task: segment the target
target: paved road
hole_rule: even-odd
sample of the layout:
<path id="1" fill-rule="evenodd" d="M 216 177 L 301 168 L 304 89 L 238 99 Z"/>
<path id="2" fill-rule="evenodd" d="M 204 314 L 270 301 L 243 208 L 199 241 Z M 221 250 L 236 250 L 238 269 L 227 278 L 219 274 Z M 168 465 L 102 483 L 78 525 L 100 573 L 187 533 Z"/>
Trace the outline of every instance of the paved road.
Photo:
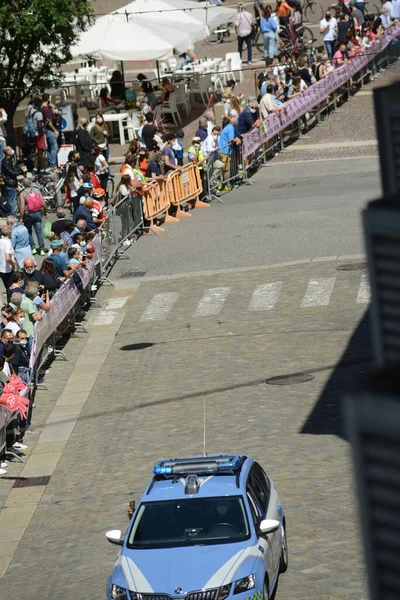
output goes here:
<path id="1" fill-rule="evenodd" d="M 105 581 L 117 552 L 102 536 L 108 528 L 126 527 L 125 508 L 129 499 L 139 498 L 157 458 L 202 451 L 203 395 L 207 397 L 207 451 L 237 451 L 253 455 L 263 464 L 280 488 L 288 517 L 291 567 L 281 581 L 278 599 L 318 600 L 327 597 L 337 600 L 361 600 L 365 592 L 355 518 L 353 481 L 340 416 L 339 394 L 357 369 L 365 369 L 365 339 L 356 348 L 352 342 L 347 363 L 335 372 L 335 366 L 365 311 L 368 293 L 362 271 L 346 272 L 335 270 L 343 261 L 336 261 L 264 269 L 246 270 L 141 283 L 121 280 L 107 308 L 92 315 L 92 333 L 65 388 L 56 421 L 53 415 L 44 426 L 37 446 L 44 453 L 32 457 L 47 465 L 46 457 L 57 451 L 83 390 L 91 389 L 56 467 L 42 472 L 52 475 L 30 523 L 0 586 L 0 596 L 5 600 L 16 598 L 23 584 L 25 600 L 72 598 L 97 599 L 103 597 Z M 14 504 L 2 509 L 0 541 L 10 543 L 19 534 L 18 523 L 12 520 Z M 265 384 L 266 377 L 306 372 L 314 376 L 311 382 L 283 387 Z M 48 379 L 53 387 L 64 370 L 58 363 Z M 40 474 L 39 462 L 33 472 L 28 459 L 25 475 Z"/>

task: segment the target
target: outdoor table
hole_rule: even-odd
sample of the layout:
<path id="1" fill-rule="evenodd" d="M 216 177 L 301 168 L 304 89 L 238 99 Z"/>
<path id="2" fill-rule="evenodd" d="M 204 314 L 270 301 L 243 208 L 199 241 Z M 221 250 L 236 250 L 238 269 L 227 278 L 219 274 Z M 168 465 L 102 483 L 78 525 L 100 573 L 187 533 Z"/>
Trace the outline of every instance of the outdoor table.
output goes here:
<path id="1" fill-rule="evenodd" d="M 173 72 L 173 76 L 184 76 L 189 77 L 195 74 L 202 74 L 212 72 L 216 70 L 218 66 L 222 61 L 222 58 L 214 58 L 212 59 L 207 59 L 196 61 L 196 63 L 191 63 L 187 65 L 181 69 L 177 69 Z"/>
<path id="2" fill-rule="evenodd" d="M 121 112 L 119 113 L 104 113 L 103 118 L 105 122 L 118 123 L 120 140 L 120 145 L 124 145 L 125 143 L 124 120 L 130 126 L 131 118 L 128 112 Z"/>

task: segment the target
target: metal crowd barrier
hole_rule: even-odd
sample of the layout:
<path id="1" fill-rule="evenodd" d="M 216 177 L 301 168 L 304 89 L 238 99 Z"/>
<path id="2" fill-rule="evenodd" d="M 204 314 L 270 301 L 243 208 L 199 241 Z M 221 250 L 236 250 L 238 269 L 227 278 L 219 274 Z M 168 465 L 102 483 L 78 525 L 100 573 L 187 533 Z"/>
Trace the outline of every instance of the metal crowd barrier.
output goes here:
<path id="1" fill-rule="evenodd" d="M 139 233 L 144 227 L 144 220 L 141 196 L 136 194 L 126 196 L 120 199 L 117 195 L 114 198 L 115 202 L 111 209 L 107 212 L 107 219 L 102 227 L 103 231 L 101 234 L 101 248 L 100 255 L 101 259 L 96 267 L 95 279 L 95 283 L 98 281 L 102 283 L 107 280 L 107 276 L 111 270 L 115 262 L 120 258 L 129 258 L 126 253 L 126 249 L 135 239 L 135 235 Z"/>
<path id="2" fill-rule="evenodd" d="M 281 117 L 274 113 L 264 120 L 263 126 L 244 135 L 244 155 L 247 160 L 247 166 L 245 172 L 247 178 L 249 169 L 256 168 L 265 164 L 269 154 L 273 152 L 278 152 L 285 149 L 285 144 L 294 134 L 301 137 L 305 128 L 312 124 L 319 124 L 324 114 L 336 109 L 345 101 L 351 97 L 351 85 L 355 84 L 362 87 L 366 81 L 372 78 L 396 60 L 400 52 L 400 44 L 395 41 L 396 36 L 400 36 L 400 23 L 397 23 L 369 48 L 365 48 L 364 52 L 352 58 L 351 62 L 336 69 L 330 74 L 303 92 L 302 96 L 296 97 L 285 104 L 284 113 Z"/>

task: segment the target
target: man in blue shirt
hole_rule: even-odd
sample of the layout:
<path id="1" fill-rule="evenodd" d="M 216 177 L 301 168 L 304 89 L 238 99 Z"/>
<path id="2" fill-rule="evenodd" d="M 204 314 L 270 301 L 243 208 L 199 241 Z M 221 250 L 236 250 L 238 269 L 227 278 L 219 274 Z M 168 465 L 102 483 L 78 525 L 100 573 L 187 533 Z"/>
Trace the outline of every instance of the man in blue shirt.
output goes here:
<path id="1" fill-rule="evenodd" d="M 235 129 L 238 123 L 238 118 L 232 115 L 230 117 L 230 121 L 223 129 L 221 133 L 219 143 L 220 152 L 223 161 L 227 159 L 223 158 L 226 156 L 230 156 L 232 152 L 232 145 L 233 141 L 236 137 Z"/>
<path id="2" fill-rule="evenodd" d="M 91 211 L 93 206 L 93 198 L 86 198 L 83 205 L 80 205 L 74 214 L 73 219 L 75 224 L 81 218 L 85 219 L 87 224 L 87 231 L 98 231 L 98 228 L 94 222 Z"/>
<path id="3" fill-rule="evenodd" d="M 232 115 L 230 117 L 230 121 L 223 129 L 221 133 L 219 142 L 220 154 L 220 158 L 223 164 L 224 168 L 224 174 L 223 178 L 225 182 L 228 178 L 229 180 L 231 162 L 232 148 L 232 144 L 235 144 L 237 139 L 235 128 L 237 127 L 238 123 L 238 118 Z M 228 186 L 224 186 L 227 191 L 232 188 Z"/>
<path id="4" fill-rule="evenodd" d="M 52 254 L 47 259 L 54 261 L 56 278 L 64 278 L 68 277 L 74 273 L 79 266 L 81 266 L 81 263 L 69 267 L 67 262 L 63 256 L 60 256 L 61 249 L 64 244 L 64 240 L 56 240 L 51 240 L 50 245 L 52 250 Z"/>

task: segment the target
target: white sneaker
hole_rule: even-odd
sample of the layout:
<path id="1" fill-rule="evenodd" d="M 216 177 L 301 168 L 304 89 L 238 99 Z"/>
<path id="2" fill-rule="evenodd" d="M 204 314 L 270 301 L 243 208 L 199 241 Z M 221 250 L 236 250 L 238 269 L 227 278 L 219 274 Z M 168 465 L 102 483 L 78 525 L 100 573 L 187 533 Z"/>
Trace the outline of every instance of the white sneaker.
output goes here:
<path id="1" fill-rule="evenodd" d="M 19 442 L 15 442 L 15 445 L 14 443 L 13 447 L 18 449 L 20 450 L 24 450 L 28 448 L 28 446 Z"/>
<path id="2" fill-rule="evenodd" d="M 8 462 L 6 461 L 4 461 L 0 463 L 0 468 L 2 469 L 6 469 L 8 466 Z"/>
<path id="3" fill-rule="evenodd" d="M 0 475 L 4 475 L 8 473 L 7 472 L 5 469 L 0 468 Z"/>

